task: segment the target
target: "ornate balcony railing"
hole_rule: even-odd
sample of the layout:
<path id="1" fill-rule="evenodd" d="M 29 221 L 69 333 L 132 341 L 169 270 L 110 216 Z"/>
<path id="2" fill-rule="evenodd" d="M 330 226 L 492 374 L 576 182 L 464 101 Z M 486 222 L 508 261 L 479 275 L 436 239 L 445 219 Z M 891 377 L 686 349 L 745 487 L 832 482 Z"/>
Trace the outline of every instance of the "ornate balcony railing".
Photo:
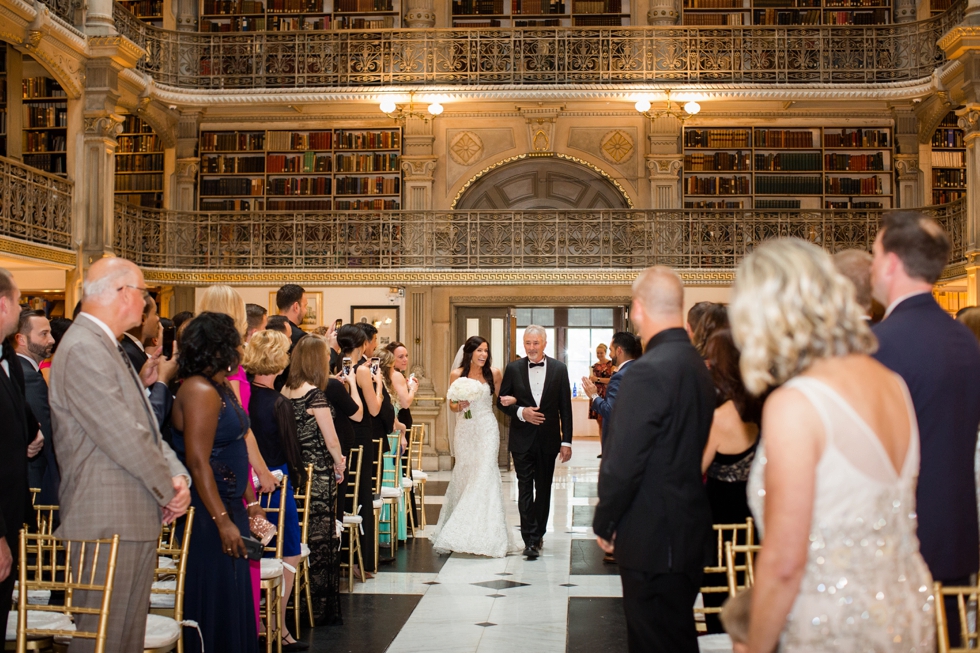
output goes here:
<path id="1" fill-rule="evenodd" d="M 878 26 L 527 28 L 209 33 L 167 31 L 146 25 L 117 3 L 114 12 L 117 29 L 149 52 L 139 67 L 164 86 L 201 89 L 304 88 L 357 86 L 496 85 L 730 83 L 762 85 L 811 84 L 876 84 L 926 79 L 945 59 L 936 41 L 963 18 L 965 2 L 958 2 L 947 12 L 924 21 Z"/>
<path id="2" fill-rule="evenodd" d="M 116 253 L 148 268 L 265 270 L 282 269 L 450 270 L 541 269 L 635 269 L 657 264 L 689 269 L 732 268 L 759 243 L 775 237 L 797 236 L 833 251 L 849 248 L 870 250 L 882 211 L 657 210 L 346 212 L 300 213 L 216 213 L 160 211 L 116 203 Z M 924 209 L 939 220 L 954 241 L 954 262 L 964 258 L 964 206 L 963 202 Z"/>
<path id="3" fill-rule="evenodd" d="M 0 156 L 0 236 L 12 237 L 37 244 L 72 250 L 72 207 L 73 183 L 61 177 L 36 170 L 12 159 Z"/>

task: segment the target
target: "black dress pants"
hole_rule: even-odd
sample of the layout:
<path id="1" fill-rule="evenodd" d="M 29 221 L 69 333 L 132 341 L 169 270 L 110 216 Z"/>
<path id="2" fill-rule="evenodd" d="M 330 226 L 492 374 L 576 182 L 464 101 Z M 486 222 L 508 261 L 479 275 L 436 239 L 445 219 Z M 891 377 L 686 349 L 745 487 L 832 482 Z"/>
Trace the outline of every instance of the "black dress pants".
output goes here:
<path id="1" fill-rule="evenodd" d="M 545 534 L 550 511 L 550 503 L 554 471 L 558 454 L 552 446 L 543 445 L 539 438 L 528 451 L 522 453 L 512 452 L 519 490 L 518 505 L 521 523 L 522 537 L 526 546 L 534 545 L 540 542 Z"/>
<path id="2" fill-rule="evenodd" d="M 629 653 L 699 653 L 693 607 L 699 590 L 701 574 L 670 573 L 656 574 L 620 567 L 623 590 L 623 601 L 628 631 Z"/>

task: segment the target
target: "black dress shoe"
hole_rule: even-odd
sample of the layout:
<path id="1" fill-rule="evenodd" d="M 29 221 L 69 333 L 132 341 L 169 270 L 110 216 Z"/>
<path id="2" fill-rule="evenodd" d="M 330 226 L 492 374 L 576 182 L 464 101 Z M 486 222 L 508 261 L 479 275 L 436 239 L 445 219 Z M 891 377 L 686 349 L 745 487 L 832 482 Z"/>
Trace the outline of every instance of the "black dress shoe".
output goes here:
<path id="1" fill-rule="evenodd" d="M 535 550 L 539 552 L 542 550 L 543 546 L 543 538 L 532 545 L 531 545 Z"/>
<path id="2" fill-rule="evenodd" d="M 288 643 L 283 639 L 282 648 L 283 653 L 290 653 L 302 651 L 305 651 L 309 649 L 309 644 L 299 641 L 295 641 L 291 643 Z"/>
<path id="3" fill-rule="evenodd" d="M 537 550 L 532 546 L 528 545 L 523 552 L 523 555 L 529 560 L 534 560 L 538 558 L 539 554 Z"/>

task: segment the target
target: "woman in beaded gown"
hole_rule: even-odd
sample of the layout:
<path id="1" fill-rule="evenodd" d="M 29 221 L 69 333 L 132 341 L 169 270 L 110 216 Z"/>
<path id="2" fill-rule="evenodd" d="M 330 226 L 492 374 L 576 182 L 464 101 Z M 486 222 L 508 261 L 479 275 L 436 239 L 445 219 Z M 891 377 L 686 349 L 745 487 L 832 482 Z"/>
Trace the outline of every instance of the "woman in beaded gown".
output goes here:
<path id="1" fill-rule="evenodd" d="M 921 653 L 935 651 L 934 602 L 931 577 L 918 548 L 915 494 L 919 457 L 917 421 L 908 391 L 902 379 L 868 356 L 877 345 L 854 298 L 854 287 L 836 271 L 828 253 L 799 239 L 779 239 L 757 248 L 740 266 L 734 288 L 731 328 L 742 351 L 741 368 L 747 389 L 756 394 L 777 386 L 766 402 L 762 417 L 763 432 L 748 483 L 748 498 L 763 544 L 756 560 L 748 649 L 754 653 L 813 653 L 828 652 Z"/>

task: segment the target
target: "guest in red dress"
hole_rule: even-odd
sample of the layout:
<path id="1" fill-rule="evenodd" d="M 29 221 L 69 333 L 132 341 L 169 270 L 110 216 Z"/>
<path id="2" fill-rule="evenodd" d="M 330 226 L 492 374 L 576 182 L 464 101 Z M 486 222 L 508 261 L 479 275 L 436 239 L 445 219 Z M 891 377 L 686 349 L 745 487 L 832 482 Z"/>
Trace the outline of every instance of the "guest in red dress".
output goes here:
<path id="1" fill-rule="evenodd" d="M 597 347 L 596 352 L 598 362 L 592 366 L 592 371 L 589 378 L 596 386 L 597 391 L 600 397 L 605 397 L 608 381 L 614 372 L 612 361 L 607 358 L 607 346 L 601 342 Z M 602 416 L 598 414 L 590 403 L 589 418 L 597 421 L 600 433 L 602 432 Z"/>

